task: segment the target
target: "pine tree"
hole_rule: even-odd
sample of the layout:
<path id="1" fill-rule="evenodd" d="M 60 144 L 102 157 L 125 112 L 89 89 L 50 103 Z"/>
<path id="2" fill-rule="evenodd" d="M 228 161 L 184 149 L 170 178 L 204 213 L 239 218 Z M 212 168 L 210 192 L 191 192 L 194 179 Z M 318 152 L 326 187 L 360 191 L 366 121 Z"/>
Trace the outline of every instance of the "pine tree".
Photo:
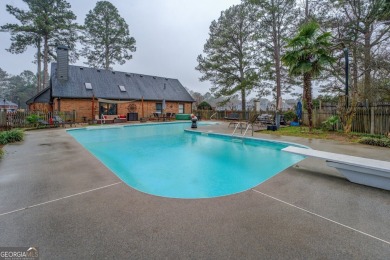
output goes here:
<path id="1" fill-rule="evenodd" d="M 258 84 L 259 77 L 257 68 L 255 65 L 255 59 L 256 47 L 254 42 L 256 31 L 256 11 L 246 4 L 242 4 L 231 7 L 222 13 L 218 21 L 212 21 L 210 28 L 210 37 L 204 46 L 204 55 L 199 55 L 197 59 L 199 65 L 195 68 L 202 73 L 201 81 L 209 80 L 213 85 L 211 91 L 215 94 L 216 98 L 225 97 L 226 103 L 238 93 L 241 94 L 242 109 L 245 114 L 246 108 L 246 97 Z"/>
<path id="2" fill-rule="evenodd" d="M 111 65 L 118 63 L 122 65 L 128 60 L 132 59 L 131 52 L 135 52 L 136 48 L 135 46 L 136 40 L 132 37 L 130 37 L 129 26 L 119 14 L 117 8 L 108 1 L 101 1 L 96 4 L 95 8 L 88 13 L 85 20 L 84 29 L 84 34 L 82 38 L 83 47 L 82 55 L 87 58 L 87 64 L 93 67 L 97 68 L 112 69 Z"/>
<path id="3" fill-rule="evenodd" d="M 43 43 L 43 62 L 44 66 L 43 81 L 43 87 L 48 86 L 48 63 L 50 60 L 50 55 L 55 58 L 53 48 L 55 48 L 51 42 L 67 45 L 73 49 L 77 40 L 77 24 L 72 22 L 77 18 L 70 9 L 70 4 L 64 0 L 22 0 L 28 5 L 28 10 L 24 10 L 10 5 L 6 6 L 7 11 L 14 16 L 22 24 L 6 24 L 0 28 L 11 33 L 11 47 L 7 50 L 13 53 L 21 53 L 25 51 L 28 46 L 33 46 L 37 48 L 37 58 L 38 68 L 40 67 L 41 47 Z M 64 35 L 73 36 L 64 38 Z M 40 75 L 40 68 L 37 74 Z"/>
<path id="4" fill-rule="evenodd" d="M 259 8 L 259 16 L 258 14 L 259 24 L 257 32 L 259 48 L 258 53 L 258 60 L 257 62 L 261 72 L 261 77 L 265 84 L 272 82 L 272 88 L 275 92 L 276 104 L 281 96 L 282 92 L 289 93 L 294 83 L 287 75 L 287 70 L 282 66 L 281 57 L 284 52 L 284 47 L 286 44 L 286 39 L 290 37 L 294 30 L 297 23 L 297 17 L 299 13 L 296 4 L 296 0 L 249 0 Z"/>

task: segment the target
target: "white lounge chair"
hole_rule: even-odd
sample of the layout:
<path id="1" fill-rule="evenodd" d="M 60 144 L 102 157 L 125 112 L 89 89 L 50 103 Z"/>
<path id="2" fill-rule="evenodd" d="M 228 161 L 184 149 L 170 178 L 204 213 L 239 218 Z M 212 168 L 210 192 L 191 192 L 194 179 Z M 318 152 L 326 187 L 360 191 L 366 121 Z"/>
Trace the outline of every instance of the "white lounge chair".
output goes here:
<path id="1" fill-rule="evenodd" d="M 390 162 L 359 157 L 341 154 L 333 153 L 310 149 L 289 146 L 281 150 L 283 151 L 301 155 L 314 157 L 324 159 L 326 160 L 328 166 L 336 168 L 338 171 L 350 181 L 356 183 L 388 190 L 390 190 Z"/>

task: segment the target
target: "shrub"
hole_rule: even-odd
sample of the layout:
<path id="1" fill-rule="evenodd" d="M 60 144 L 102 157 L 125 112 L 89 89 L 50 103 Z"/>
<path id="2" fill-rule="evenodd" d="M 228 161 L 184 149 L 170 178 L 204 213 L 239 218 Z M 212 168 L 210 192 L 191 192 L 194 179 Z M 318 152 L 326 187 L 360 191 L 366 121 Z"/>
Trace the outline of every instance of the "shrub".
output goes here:
<path id="1" fill-rule="evenodd" d="M 380 138 L 366 137 L 362 137 L 358 142 L 363 144 L 374 145 L 372 146 L 389 147 L 390 149 L 390 139 L 388 138 Z"/>
<path id="2" fill-rule="evenodd" d="M 0 159 L 3 157 L 4 153 L 5 152 L 1 149 L 3 148 L 0 148 Z"/>
<path id="3" fill-rule="evenodd" d="M 35 114 L 33 114 L 27 117 L 26 118 L 27 122 L 32 125 L 35 125 L 39 122 L 37 121 L 41 118 L 37 115 Z"/>
<path id="4" fill-rule="evenodd" d="M 321 127 L 325 130 L 331 131 L 335 131 L 335 126 L 339 121 L 339 117 L 336 115 L 332 116 L 331 116 L 325 121 L 323 121 Z"/>
<path id="5" fill-rule="evenodd" d="M 293 121 L 297 116 L 294 111 L 290 111 L 292 110 L 285 112 L 284 115 L 284 120 L 287 121 Z"/>
<path id="6" fill-rule="evenodd" d="M 18 129 L 14 129 L 14 130 L 0 132 L 0 144 L 4 145 L 10 143 L 21 141 L 22 141 L 24 137 L 24 133 L 22 130 Z"/>
<path id="7" fill-rule="evenodd" d="M 3 131 L 5 132 L 0 132 L 0 145 L 4 145 L 8 143 L 8 137 L 7 139 L 8 134 L 7 131 Z"/>

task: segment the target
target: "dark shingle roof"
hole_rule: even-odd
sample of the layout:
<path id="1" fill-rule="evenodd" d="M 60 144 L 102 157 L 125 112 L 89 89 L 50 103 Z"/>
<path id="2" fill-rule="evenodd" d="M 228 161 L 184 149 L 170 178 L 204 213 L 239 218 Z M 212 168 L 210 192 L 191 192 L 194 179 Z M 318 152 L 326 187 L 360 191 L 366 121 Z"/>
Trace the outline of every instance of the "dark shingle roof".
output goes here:
<path id="1" fill-rule="evenodd" d="M 58 81 L 56 71 L 57 64 L 52 62 L 51 71 L 52 97 L 71 98 L 92 98 L 93 94 L 96 98 L 129 100 L 140 100 L 142 97 L 146 100 L 160 100 L 194 102 L 193 98 L 177 79 L 164 78 L 160 77 L 129 73 L 69 65 L 69 81 Z M 93 90 L 87 90 L 84 83 L 91 83 Z M 125 86 L 126 91 L 122 92 L 119 87 L 119 85 Z"/>
<path id="2" fill-rule="evenodd" d="M 47 87 L 34 96 L 28 100 L 27 99 L 26 104 L 37 103 L 50 103 L 51 99 L 50 92 L 50 87 Z"/>

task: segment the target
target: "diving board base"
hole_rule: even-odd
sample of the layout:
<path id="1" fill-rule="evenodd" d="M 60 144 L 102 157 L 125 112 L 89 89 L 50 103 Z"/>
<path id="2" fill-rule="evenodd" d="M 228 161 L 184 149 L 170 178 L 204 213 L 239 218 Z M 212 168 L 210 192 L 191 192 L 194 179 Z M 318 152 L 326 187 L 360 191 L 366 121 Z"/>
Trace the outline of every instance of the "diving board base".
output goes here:
<path id="1" fill-rule="evenodd" d="M 390 178 L 389 174 L 384 171 L 368 169 L 369 168 L 364 168 L 351 165 L 343 164 L 331 161 L 326 161 L 327 165 L 335 168 L 345 177 L 351 182 L 364 185 L 383 189 L 390 190 Z"/>
<path id="2" fill-rule="evenodd" d="M 336 168 L 340 173 L 350 181 L 356 183 L 368 186 L 379 188 L 386 190 L 390 190 L 390 162 L 347 155 L 321 151 L 318 150 L 289 146 L 281 150 L 283 151 L 301 155 L 314 157 L 324 159 L 326 160 L 328 166 Z"/>

